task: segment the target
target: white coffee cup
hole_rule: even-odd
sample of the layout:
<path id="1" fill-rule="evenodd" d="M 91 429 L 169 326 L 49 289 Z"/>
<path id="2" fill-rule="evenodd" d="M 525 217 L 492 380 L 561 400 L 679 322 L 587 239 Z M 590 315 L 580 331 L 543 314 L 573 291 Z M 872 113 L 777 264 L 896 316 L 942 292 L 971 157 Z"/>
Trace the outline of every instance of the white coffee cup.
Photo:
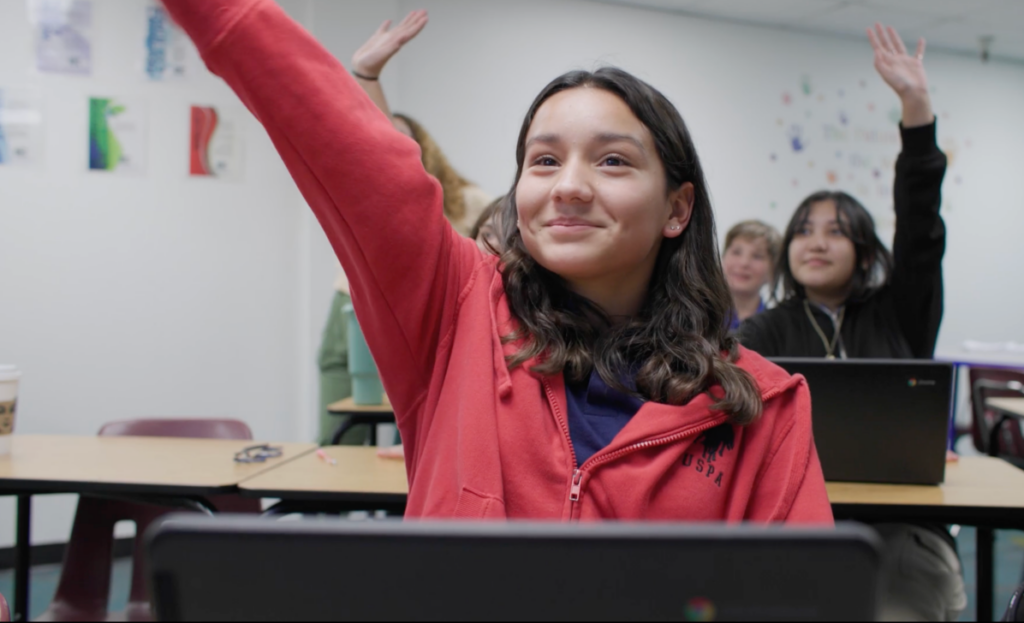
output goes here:
<path id="1" fill-rule="evenodd" d="M 0 365 L 0 455 L 9 454 L 11 449 L 11 438 L 14 428 L 19 380 L 22 372 L 14 365 Z"/>

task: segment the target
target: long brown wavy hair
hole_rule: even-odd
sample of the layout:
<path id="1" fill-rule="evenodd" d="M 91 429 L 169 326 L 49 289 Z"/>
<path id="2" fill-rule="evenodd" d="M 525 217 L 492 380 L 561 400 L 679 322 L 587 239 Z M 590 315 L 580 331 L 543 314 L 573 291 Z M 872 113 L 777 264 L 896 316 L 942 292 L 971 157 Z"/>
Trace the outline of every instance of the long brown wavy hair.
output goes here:
<path id="1" fill-rule="evenodd" d="M 413 138 L 419 145 L 421 149 L 421 160 L 426 171 L 441 182 L 444 201 L 444 214 L 447 219 L 454 224 L 462 224 L 467 210 L 462 189 L 473 184 L 464 178 L 451 166 L 443 152 L 428 132 L 415 120 L 403 114 L 394 113 L 393 116 L 401 119 L 408 125 L 412 132 Z"/>
<path id="2" fill-rule="evenodd" d="M 621 391 L 666 404 L 681 405 L 717 385 L 722 389 L 713 393 L 714 409 L 726 413 L 733 424 L 746 425 L 759 418 L 763 406 L 754 378 L 736 365 L 739 344 L 728 332 L 727 319 L 732 303 L 721 267 L 710 196 L 693 141 L 679 113 L 663 94 L 625 71 L 608 66 L 594 72 L 574 71 L 556 78 L 541 91 L 526 114 L 517 143 L 517 174 L 501 215 L 504 238 L 501 273 L 510 309 L 519 326 L 503 338 L 506 343 L 523 341 L 516 353 L 506 359 L 510 369 L 538 356 L 534 370 L 543 374 L 563 373 L 569 381 L 583 382 L 595 369 L 604 382 Z M 688 182 L 694 185 L 695 200 L 690 223 L 681 236 L 662 240 L 647 295 L 637 316 L 616 325 L 598 305 L 570 291 L 563 278 L 539 265 L 527 252 L 517 225 L 516 188 L 523 172 L 526 138 L 536 112 L 547 99 L 561 91 L 583 87 L 603 89 L 621 98 L 651 133 L 667 177 L 666 194 Z M 624 381 L 634 375 L 635 392 Z"/>

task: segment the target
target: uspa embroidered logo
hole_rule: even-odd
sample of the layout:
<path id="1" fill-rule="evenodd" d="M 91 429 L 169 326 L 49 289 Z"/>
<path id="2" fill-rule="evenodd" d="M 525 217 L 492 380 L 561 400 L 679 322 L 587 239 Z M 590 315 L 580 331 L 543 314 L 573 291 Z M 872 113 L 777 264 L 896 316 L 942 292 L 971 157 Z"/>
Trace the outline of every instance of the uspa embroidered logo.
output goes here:
<path id="1" fill-rule="evenodd" d="M 693 598 L 686 605 L 684 613 L 684 620 L 694 622 L 706 622 L 715 620 L 716 613 L 716 609 L 713 603 L 709 600 L 705 598 Z"/>
<path id="2" fill-rule="evenodd" d="M 731 425 L 724 424 L 706 431 L 696 441 L 704 447 L 700 457 L 695 459 L 694 453 L 688 451 L 683 456 L 681 465 L 685 468 L 691 468 L 702 474 L 719 488 L 721 488 L 724 474 L 720 464 L 716 465 L 716 461 L 725 456 L 727 450 L 733 450 L 735 443 L 735 433 Z"/>

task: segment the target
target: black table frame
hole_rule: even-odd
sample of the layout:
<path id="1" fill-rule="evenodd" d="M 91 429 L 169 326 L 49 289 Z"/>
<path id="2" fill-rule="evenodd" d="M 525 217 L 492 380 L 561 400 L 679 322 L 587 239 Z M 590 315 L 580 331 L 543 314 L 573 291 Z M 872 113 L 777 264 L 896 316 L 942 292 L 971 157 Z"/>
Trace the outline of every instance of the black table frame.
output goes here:
<path id="1" fill-rule="evenodd" d="M 847 520 L 869 523 L 911 523 L 954 524 L 976 527 L 976 563 L 977 577 L 976 596 L 978 621 L 992 621 L 994 602 L 994 536 L 993 531 L 997 529 L 1024 530 L 1024 508 L 972 507 L 956 507 L 937 505 L 849 504 L 836 503 L 832 505 L 836 521 Z"/>
<path id="2" fill-rule="evenodd" d="M 395 423 L 395 416 L 393 411 L 381 412 L 371 412 L 351 410 L 327 410 L 331 416 L 345 417 L 349 418 L 340 423 L 332 435 L 330 445 L 339 445 L 341 439 L 346 432 L 358 425 L 370 425 L 369 438 L 370 445 L 377 445 L 377 424 L 388 423 Z"/>
<path id="3" fill-rule="evenodd" d="M 30 610 L 29 595 L 31 563 L 31 504 L 33 495 L 50 494 L 74 494 L 116 498 L 136 502 L 206 510 L 211 511 L 215 510 L 207 497 L 239 493 L 237 484 L 215 487 L 204 487 L 168 485 L 37 480 L 0 479 L 0 495 L 12 495 L 17 496 L 14 583 L 14 592 L 11 607 L 12 621 L 27 621 Z"/>

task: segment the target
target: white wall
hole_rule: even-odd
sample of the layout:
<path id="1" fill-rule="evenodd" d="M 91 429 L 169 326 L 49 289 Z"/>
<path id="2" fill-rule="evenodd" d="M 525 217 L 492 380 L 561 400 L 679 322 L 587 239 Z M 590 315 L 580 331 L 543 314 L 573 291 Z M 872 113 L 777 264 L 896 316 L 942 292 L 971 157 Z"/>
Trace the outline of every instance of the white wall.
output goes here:
<path id="1" fill-rule="evenodd" d="M 235 184 L 187 178 L 187 106 L 196 103 L 237 106 L 235 97 L 197 65 L 194 78 L 179 84 L 148 84 L 139 77 L 141 1 L 96 0 L 95 75 L 85 78 L 37 75 L 32 66 L 24 2 L 0 1 L 0 87 L 37 86 L 46 100 L 46 155 L 44 167 L 30 172 L 0 167 L 0 363 L 18 363 L 26 372 L 17 430 L 28 433 L 93 434 L 105 420 L 153 415 L 232 416 L 247 420 L 258 437 L 279 440 L 312 440 L 317 413 L 315 355 L 331 295 L 334 266 L 330 248 L 254 119 L 247 124 L 245 181 Z M 898 144 L 857 139 L 853 128 L 884 133 L 895 100 L 873 72 L 868 44 L 706 21 L 659 12 L 573 0 L 504 3 L 463 0 L 292 0 L 282 3 L 344 62 L 381 21 L 424 6 L 431 13 L 431 25 L 389 68 L 383 80 L 394 108 L 421 119 L 460 170 L 495 195 L 506 191 L 514 172 L 514 141 L 528 104 L 546 82 L 567 69 L 617 63 L 655 84 L 677 104 L 692 129 L 710 180 L 722 232 L 735 220 L 759 216 L 782 227 L 799 199 L 826 182 L 829 169 L 876 213 L 881 229 L 891 228 L 890 201 L 878 188 L 888 183 L 889 170 L 876 180 L 871 173 L 896 157 Z M 956 153 L 945 190 L 950 249 L 946 259 L 947 313 L 940 342 L 954 346 L 964 339 L 1024 339 L 1016 314 L 1024 295 L 1005 277 L 1024 257 L 1014 237 L 1024 224 L 1024 198 L 1011 187 L 1024 162 L 1013 141 L 1024 135 L 1024 65 L 978 63 L 932 51 L 928 58 L 943 145 Z M 132 180 L 87 173 L 86 168 L 86 98 L 91 95 L 142 96 L 150 106 L 149 173 Z M 39 497 L 36 506 L 36 542 L 66 540 L 74 498 Z M 826 140 L 822 126 L 847 105 L 851 122 L 848 140 Z M 0 499 L 0 547 L 13 541 L 13 508 Z M 804 126 L 807 151 L 793 154 L 787 134 L 795 123 Z M 813 95 L 802 95 L 803 76 L 811 78 Z M 864 166 L 850 165 L 850 154 L 863 158 Z"/>
<path id="2" fill-rule="evenodd" d="M 17 429 L 21 433 L 94 434 L 105 421 L 150 416 L 236 417 L 246 421 L 259 439 L 303 439 L 295 414 L 310 410 L 309 397 L 299 390 L 310 374 L 297 363 L 308 354 L 297 303 L 308 279 L 301 270 L 305 212 L 296 189 L 256 121 L 245 112 L 245 180 L 235 183 L 187 177 L 189 105 L 206 104 L 242 109 L 234 95 L 196 61 L 192 78 L 177 84 L 151 84 L 141 77 L 144 3 L 103 0 L 94 3 L 94 71 L 91 77 L 40 76 L 33 69 L 25 2 L 0 2 L 0 87 L 36 87 L 45 104 L 45 161 L 35 170 L 0 168 L 0 360 L 19 365 L 24 371 Z M 88 100 L 90 96 L 136 97 L 147 102 L 149 123 L 148 171 L 144 177 L 128 178 L 87 171 Z M 66 541 L 74 496 L 36 497 L 35 542 Z M 0 506 L 0 546 L 13 538 L 13 505 L 5 498 Z M 299 17 L 310 8 L 303 1 L 285 3 Z"/>
<path id="3" fill-rule="evenodd" d="M 899 102 L 874 71 L 868 43 L 697 19 L 663 12 L 587 2 L 583 0 L 499 2 L 463 0 L 402 0 L 402 11 L 423 7 L 430 11 L 431 23 L 401 59 L 402 103 L 433 132 L 455 165 L 494 194 L 506 192 L 514 174 L 514 144 L 522 118 L 534 95 L 552 78 L 567 70 L 615 64 L 633 72 L 663 91 L 680 109 L 694 136 L 709 179 L 721 236 L 737 220 L 760 217 L 782 228 L 803 196 L 829 185 L 826 172 L 835 170 L 839 187 L 859 197 L 875 215 L 881 231 L 892 237 L 891 176 L 899 145 L 868 134 L 894 131 L 887 115 Z M 940 348 L 956 348 L 964 339 L 1024 341 L 1024 325 L 1018 321 L 1024 293 L 1011 276 L 1024 259 L 1018 233 L 1024 229 L 1024 194 L 1016 188 L 1024 160 L 1019 144 L 1024 132 L 1024 64 L 988 63 L 932 50 L 926 58 L 938 120 L 940 145 L 955 153 L 944 188 L 944 213 L 950 233 L 945 268 L 947 296 Z M 787 135 L 794 124 L 802 126 L 809 147 L 799 155 L 792 152 Z M 824 124 L 847 129 L 847 140 L 825 140 Z M 810 78 L 811 96 L 802 94 L 803 76 Z M 847 114 L 849 126 L 839 124 L 839 112 Z M 862 166 L 850 165 L 852 156 L 862 157 Z M 793 100 L 787 107 L 781 97 L 787 91 Z M 903 33 L 908 41 L 916 40 L 916 33 Z"/>

